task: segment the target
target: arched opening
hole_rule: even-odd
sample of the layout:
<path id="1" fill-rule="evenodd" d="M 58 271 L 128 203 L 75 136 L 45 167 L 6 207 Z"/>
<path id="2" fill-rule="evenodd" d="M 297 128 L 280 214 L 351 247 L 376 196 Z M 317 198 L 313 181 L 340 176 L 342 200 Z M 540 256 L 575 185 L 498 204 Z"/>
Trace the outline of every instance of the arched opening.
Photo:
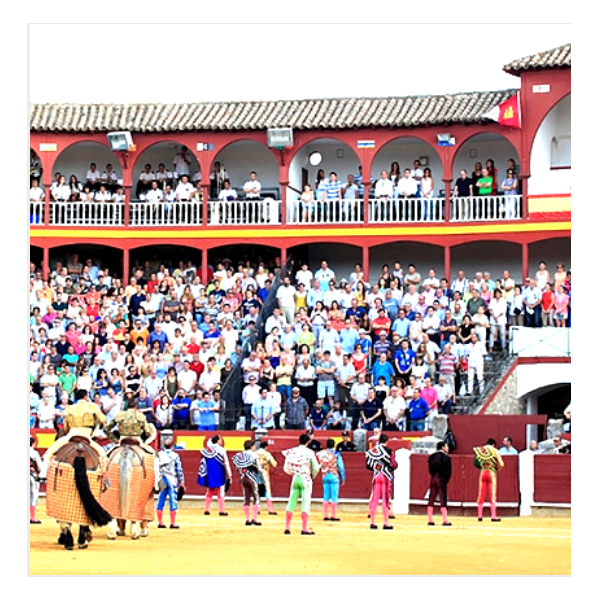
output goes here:
<path id="1" fill-rule="evenodd" d="M 34 267 L 33 268 L 37 271 L 42 269 L 43 255 L 43 249 L 33 245 L 30 245 L 30 263 L 33 263 Z"/>
<path id="2" fill-rule="evenodd" d="M 156 180 L 163 193 L 168 193 L 168 185 L 174 192 L 183 174 L 187 175 L 189 182 L 196 188 L 202 176 L 197 158 L 190 149 L 178 142 L 170 140 L 166 140 L 147 147 L 137 158 L 133 168 L 132 199 L 144 200 L 146 192 L 150 189 L 152 181 Z"/>
<path id="3" fill-rule="evenodd" d="M 559 263 L 564 265 L 566 270 L 569 271 L 571 267 L 571 238 L 553 238 L 543 240 L 530 244 L 529 249 L 529 273 L 532 277 L 538 269 L 540 261 L 545 262 L 548 269 L 552 275 L 556 272 Z"/>
<path id="4" fill-rule="evenodd" d="M 458 199 L 453 199 L 450 209 L 450 220 L 455 221 L 516 220 L 523 216 L 522 182 L 518 177 L 520 167 L 518 161 L 518 150 L 504 137 L 494 133 L 479 133 L 467 139 L 458 150 L 454 158 L 452 191 L 457 190 Z M 462 182 L 461 171 L 464 170 L 470 182 L 470 190 Z"/>
<path id="5" fill-rule="evenodd" d="M 32 184 L 34 179 L 37 180 L 40 187 L 43 187 L 43 183 L 42 178 L 43 171 L 42 162 L 39 156 L 33 148 L 30 148 L 30 187 Z"/>
<path id="6" fill-rule="evenodd" d="M 123 269 L 123 252 L 118 248 L 96 244 L 75 244 L 54 247 L 50 250 L 49 263 L 50 272 L 57 271 L 64 267 L 72 278 L 73 282 L 81 288 L 85 286 L 84 281 L 93 281 L 101 273 L 117 285 L 121 280 Z M 83 278 L 82 282 L 78 283 L 79 278 Z"/>
<path id="7" fill-rule="evenodd" d="M 261 185 L 260 199 L 271 198 L 278 201 L 281 197 L 279 185 L 279 168 L 275 157 L 268 147 L 256 141 L 243 139 L 229 144 L 220 151 L 215 158 L 221 169 L 219 178 L 214 176 L 215 163 L 211 168 L 211 190 L 210 195 L 211 199 L 217 199 L 222 188 L 222 180 L 229 179 L 232 188 L 236 191 L 239 200 L 246 200 L 246 193 L 243 186 L 250 180 L 250 173 L 254 171 L 257 179 Z"/>
<path id="8" fill-rule="evenodd" d="M 354 149 L 346 143 L 334 138 L 318 138 L 307 143 L 298 150 L 290 163 L 289 176 L 289 192 L 287 196 L 288 223 L 304 223 L 363 222 L 362 187 L 359 183 L 359 159 Z M 325 184 L 332 178 L 335 173 L 335 179 L 342 187 L 342 202 L 328 199 L 325 190 Z M 315 201 L 309 204 L 301 200 L 302 191 L 309 184 Z"/>
<path id="9" fill-rule="evenodd" d="M 430 276 L 430 271 L 435 271 L 435 275 L 438 279 L 444 276 L 444 248 L 431 244 L 407 241 L 400 241 L 370 247 L 370 282 L 375 283 L 382 274 L 383 266 L 387 265 L 392 273 L 397 267 L 398 262 L 404 274 L 406 273 L 410 264 L 414 265 L 422 281 Z"/>
<path id="10" fill-rule="evenodd" d="M 241 266 L 248 267 L 256 271 L 261 264 L 266 271 L 275 273 L 281 266 L 281 250 L 275 247 L 257 244 L 232 244 L 213 248 L 208 251 L 208 263 L 212 269 L 217 269 L 218 265 L 230 265 L 235 274 Z"/>
<path id="11" fill-rule="evenodd" d="M 83 190 L 87 185 L 91 192 L 99 188 L 100 183 L 104 181 L 103 174 L 108 173 L 107 181 L 111 181 L 110 187 L 114 187 L 123 183 L 123 175 L 119 161 L 113 152 L 107 147 L 99 142 L 89 141 L 82 141 L 71 145 L 64 149 L 54 162 L 54 179 L 57 172 L 65 177 L 68 184 L 74 177 Z"/>
<path id="12" fill-rule="evenodd" d="M 528 183 L 528 190 L 531 195 L 560 194 L 571 194 L 571 95 L 568 95 L 555 105 L 544 119 L 536 133 L 532 147 L 530 168 L 531 176 Z"/>
<path id="13" fill-rule="evenodd" d="M 483 274 L 489 273 L 492 281 L 502 278 L 504 270 L 507 269 L 516 283 L 521 283 L 522 276 L 522 247 L 518 244 L 509 242 L 489 240 L 465 243 L 451 248 L 452 278 L 456 277 L 457 270 L 462 269 L 469 280 L 473 280 L 479 272 Z"/>
<path id="14" fill-rule="evenodd" d="M 548 385 L 537 389 L 527 395 L 527 410 L 529 414 L 535 414 L 546 415 L 548 419 L 566 420 L 564 412 L 571 402 L 571 384 L 566 382 Z M 529 435 L 530 439 L 542 440 L 545 439 L 545 432 L 543 426 L 529 426 Z"/>
<path id="15" fill-rule="evenodd" d="M 403 136 L 386 143 L 377 153 L 374 159 L 372 169 L 372 177 L 376 180 L 380 178 L 383 170 L 387 171 L 394 183 L 397 177 L 401 178 L 404 173 L 405 169 L 409 169 L 414 177 L 420 182 L 421 172 L 426 168 L 430 169 L 433 186 L 433 192 L 435 196 L 444 196 L 445 191 L 442 183 L 443 171 L 443 165 L 436 149 L 426 142 L 418 138 L 410 136 Z M 398 175 L 391 175 L 393 170 L 398 170 Z"/>
<path id="16" fill-rule="evenodd" d="M 201 250 L 182 245 L 170 244 L 162 244 L 158 245 L 151 245 L 140 247 L 130 250 L 130 270 L 128 277 L 139 276 L 140 272 L 145 279 L 149 280 L 152 275 L 167 268 L 171 274 L 176 269 L 178 269 L 194 271 L 197 276 L 201 276 L 202 264 L 202 254 Z"/>
<path id="17" fill-rule="evenodd" d="M 362 248 L 350 244 L 330 242 L 332 243 L 316 243 L 300 244 L 289 248 L 287 252 L 289 258 L 292 263 L 292 274 L 295 275 L 297 270 L 300 269 L 303 263 L 307 264 L 313 275 L 321 266 L 323 261 L 327 262 L 330 269 L 334 270 L 335 276 L 335 280 L 338 284 L 343 279 L 350 280 L 350 276 L 354 271 L 357 264 L 362 264 L 363 259 Z"/>

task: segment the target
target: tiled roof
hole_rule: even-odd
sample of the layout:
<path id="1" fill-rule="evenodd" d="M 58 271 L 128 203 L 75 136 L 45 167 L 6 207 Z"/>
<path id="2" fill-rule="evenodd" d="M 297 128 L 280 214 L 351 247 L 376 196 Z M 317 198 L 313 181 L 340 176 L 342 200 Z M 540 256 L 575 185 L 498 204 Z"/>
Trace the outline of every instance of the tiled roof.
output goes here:
<path id="1" fill-rule="evenodd" d="M 106 131 L 161 132 L 204 130 L 250 130 L 289 127 L 299 130 L 318 129 L 344 129 L 370 127 L 410 127 L 458 123 L 480 123 L 485 113 L 517 92 L 513 89 L 493 92 L 475 92 L 447 95 L 371 98 L 348 98 L 252 102 L 232 102 L 173 104 L 30 104 L 30 130 L 41 132 L 102 132 Z"/>
<path id="2" fill-rule="evenodd" d="M 544 69 L 571 67 L 571 44 L 567 44 L 562 46 L 546 51 L 522 58 L 514 60 L 510 63 L 504 66 L 503 70 L 512 74 L 517 75 L 524 71 Z"/>

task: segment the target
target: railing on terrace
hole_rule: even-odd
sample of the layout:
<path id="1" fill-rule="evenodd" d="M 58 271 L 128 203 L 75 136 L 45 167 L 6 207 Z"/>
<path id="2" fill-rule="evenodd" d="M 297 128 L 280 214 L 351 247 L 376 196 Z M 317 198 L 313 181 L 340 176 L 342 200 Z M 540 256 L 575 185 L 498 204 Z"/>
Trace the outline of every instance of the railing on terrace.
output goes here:
<path id="1" fill-rule="evenodd" d="M 276 225 L 282 223 L 282 201 L 268 197 L 259 201 L 245 200 L 225 201 L 209 200 L 206 221 L 209 227 L 226 226 L 253 226 Z M 446 199 L 441 197 L 426 199 L 368 199 L 366 220 L 368 224 L 445 222 L 446 218 Z M 296 198 L 287 198 L 287 224 L 292 225 L 327 225 L 365 222 L 365 202 L 361 199 L 321 200 L 305 203 Z M 203 203 L 196 201 L 164 202 L 155 204 L 137 201 L 129 204 L 129 225 L 133 227 L 176 227 L 181 226 L 200 227 L 204 224 Z M 52 226 L 96 226 L 119 227 L 125 225 L 126 207 L 125 203 L 65 202 L 50 202 L 48 222 Z M 467 198 L 450 198 L 449 222 L 519 220 L 523 218 L 523 196 L 487 196 Z M 44 226 L 46 204 L 30 201 L 30 224 Z"/>
<path id="2" fill-rule="evenodd" d="M 210 201 L 208 205 L 209 216 L 208 221 L 208 226 L 237 225 L 268 225 L 279 224 L 281 219 L 281 202 L 269 198 L 256 201 L 246 200 L 224 201 Z"/>
<path id="3" fill-rule="evenodd" d="M 465 221 L 511 220 L 521 219 L 523 214 L 522 207 L 522 195 L 502 195 L 498 196 L 489 196 L 473 197 L 451 198 L 450 221 L 456 222 Z"/>
<path id="4" fill-rule="evenodd" d="M 50 210 L 49 221 L 50 225 L 91 226 L 118 226 L 124 224 L 125 205 L 121 203 L 86 203 L 52 202 L 50 205 Z"/>
<path id="5" fill-rule="evenodd" d="M 202 203 L 195 201 L 183 201 L 181 202 L 172 202 L 152 204 L 141 202 L 132 203 L 130 207 L 130 226 L 139 227 L 155 227 L 160 226 L 169 227 L 186 225 L 195 226 L 202 226 Z"/>

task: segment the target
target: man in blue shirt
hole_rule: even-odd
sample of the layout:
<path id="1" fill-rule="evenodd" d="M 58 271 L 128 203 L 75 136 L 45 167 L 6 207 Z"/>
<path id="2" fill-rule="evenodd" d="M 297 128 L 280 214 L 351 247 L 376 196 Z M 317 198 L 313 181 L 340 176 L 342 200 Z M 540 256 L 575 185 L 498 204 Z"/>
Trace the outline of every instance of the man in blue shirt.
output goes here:
<path id="1" fill-rule="evenodd" d="M 192 402 L 191 400 L 184 391 L 180 389 L 173 400 L 173 429 L 182 429 L 186 430 L 189 429 L 190 423 L 190 409 Z"/>
<path id="2" fill-rule="evenodd" d="M 419 388 L 415 386 L 413 393 L 414 394 L 408 405 L 409 421 L 409 431 L 424 431 L 425 427 L 425 420 L 429 412 L 429 406 L 425 399 L 421 397 Z"/>
<path id="3" fill-rule="evenodd" d="M 384 377 L 387 386 L 389 387 L 392 382 L 392 378 L 396 374 L 392 365 L 387 359 L 387 353 L 381 353 L 378 360 L 373 364 L 372 371 L 372 379 L 373 385 L 376 385 L 380 377 Z"/>
<path id="4" fill-rule="evenodd" d="M 406 316 L 406 310 L 403 308 L 399 308 L 397 317 L 393 321 L 391 329 L 393 333 L 394 332 L 398 333 L 402 339 L 408 337 L 411 322 Z"/>
<path id="5" fill-rule="evenodd" d="M 361 341 L 358 333 L 356 329 L 352 324 L 350 319 L 347 318 L 345 324 L 345 328 L 340 331 L 340 340 L 342 345 L 342 349 L 344 353 L 351 354 L 354 350 L 355 345 Z"/>
<path id="6" fill-rule="evenodd" d="M 166 333 L 162 329 L 161 323 L 155 323 L 155 328 L 150 334 L 148 338 L 148 346 L 151 348 L 154 342 L 158 341 L 160 346 L 160 350 L 163 351 L 165 343 L 168 342 L 168 337 Z"/>
<path id="7" fill-rule="evenodd" d="M 398 315 L 399 311 L 400 305 L 397 299 L 393 297 L 391 289 L 386 290 L 384 299 L 382 304 L 391 320 L 394 321 Z"/>
<path id="8" fill-rule="evenodd" d="M 400 350 L 396 354 L 394 358 L 395 365 L 399 376 L 402 378 L 406 385 L 408 385 L 411 372 L 415 361 L 416 355 L 410 346 L 408 338 L 404 338 L 402 341 Z"/>

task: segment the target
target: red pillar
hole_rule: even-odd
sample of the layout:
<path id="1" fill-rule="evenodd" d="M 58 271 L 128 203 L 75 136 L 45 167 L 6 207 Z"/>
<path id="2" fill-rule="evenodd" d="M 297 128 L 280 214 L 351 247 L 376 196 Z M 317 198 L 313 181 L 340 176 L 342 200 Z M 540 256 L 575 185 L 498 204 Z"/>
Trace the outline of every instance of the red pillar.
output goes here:
<path id="1" fill-rule="evenodd" d="M 125 286 L 129 284 L 130 272 L 130 252 L 127 248 L 123 250 L 123 275 L 122 280 Z M 127 211 L 126 215 L 128 213 L 128 209 Z"/>
<path id="2" fill-rule="evenodd" d="M 208 251 L 206 248 L 202 248 L 201 253 L 202 258 L 201 271 L 201 280 L 204 286 L 208 285 Z"/>
<path id="3" fill-rule="evenodd" d="M 444 277 L 450 282 L 452 281 L 451 274 L 452 274 L 451 263 L 451 247 L 448 245 L 444 247 Z"/>
<path id="4" fill-rule="evenodd" d="M 443 179 L 445 186 L 445 198 L 444 221 L 449 223 L 451 214 L 451 207 L 452 185 L 452 180 Z"/>
<path id="5" fill-rule="evenodd" d="M 50 254 L 49 248 L 43 248 L 42 269 L 42 276 L 44 280 L 48 280 L 50 273 L 49 253 Z"/>
<path id="6" fill-rule="evenodd" d="M 362 261 L 364 277 L 365 282 L 369 282 L 370 266 L 370 252 L 368 247 L 363 247 L 362 252 Z"/>
<path id="7" fill-rule="evenodd" d="M 528 244 L 522 244 L 522 282 L 524 282 L 528 276 L 529 272 L 529 248 Z"/>

